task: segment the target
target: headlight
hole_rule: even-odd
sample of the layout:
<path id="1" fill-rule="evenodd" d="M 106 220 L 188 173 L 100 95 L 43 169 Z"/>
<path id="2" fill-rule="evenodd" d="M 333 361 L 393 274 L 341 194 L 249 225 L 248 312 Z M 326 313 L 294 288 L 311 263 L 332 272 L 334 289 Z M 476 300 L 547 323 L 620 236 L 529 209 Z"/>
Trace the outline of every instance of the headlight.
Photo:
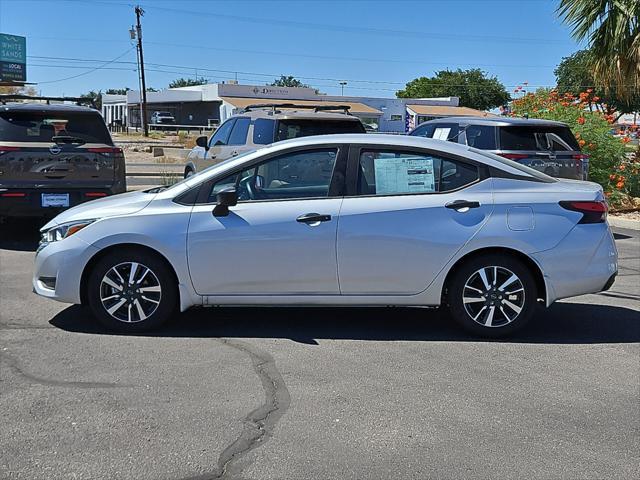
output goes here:
<path id="1" fill-rule="evenodd" d="M 40 249 L 47 244 L 67 238 L 95 221 L 95 219 L 64 223 L 43 232 L 42 233 L 40 244 Z"/>

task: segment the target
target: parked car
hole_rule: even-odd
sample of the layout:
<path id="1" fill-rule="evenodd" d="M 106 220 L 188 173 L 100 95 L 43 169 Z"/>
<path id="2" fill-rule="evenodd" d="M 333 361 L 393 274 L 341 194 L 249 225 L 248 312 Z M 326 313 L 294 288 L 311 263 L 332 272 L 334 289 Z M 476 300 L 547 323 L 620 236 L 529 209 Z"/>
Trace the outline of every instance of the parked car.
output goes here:
<path id="1" fill-rule="evenodd" d="M 480 150 L 445 142 L 406 136 L 354 134 L 309 137 L 280 142 L 205 170 L 174 185 L 105 199 L 66 211 L 44 226 L 35 262 L 34 292 L 58 301 L 87 304 L 99 320 L 111 329 L 134 332 L 158 327 L 177 311 L 195 306 L 240 305 L 447 306 L 456 321 L 475 334 L 492 337 L 510 334 L 522 327 L 535 314 L 538 304 L 548 306 L 558 299 L 605 290 L 612 286 L 617 270 L 617 251 L 606 220 L 607 206 L 601 186 L 589 182 L 557 180 L 512 161 Z"/>
<path id="2" fill-rule="evenodd" d="M 176 123 L 175 118 L 170 112 L 164 111 L 153 111 L 151 118 L 151 124 L 158 124 L 163 125 L 161 124 L 173 125 Z"/>
<path id="3" fill-rule="evenodd" d="M 95 109 L 76 105 L 31 103 L 0 103 L 0 217 L 45 216 L 53 217 L 62 210 L 90 200 L 126 191 L 125 162 L 122 150 L 115 146 L 102 117 Z"/>
<path id="4" fill-rule="evenodd" d="M 210 139 L 204 136 L 198 138 L 196 146 L 189 153 L 184 173 L 185 178 L 203 169 L 248 151 L 264 147 L 275 142 L 305 136 L 344 133 L 365 133 L 365 128 L 358 118 L 348 114 L 349 106 L 298 105 L 291 104 L 261 104 L 247 107 L 242 113 L 233 116 L 220 125 Z"/>
<path id="5" fill-rule="evenodd" d="M 581 152 L 578 144 L 568 125 L 560 122 L 536 119 L 516 118 L 450 117 L 424 122 L 417 127 L 408 135 L 448 140 L 489 151 L 531 167 L 548 175 L 556 177 L 584 180 L 588 179 L 589 156 Z"/>

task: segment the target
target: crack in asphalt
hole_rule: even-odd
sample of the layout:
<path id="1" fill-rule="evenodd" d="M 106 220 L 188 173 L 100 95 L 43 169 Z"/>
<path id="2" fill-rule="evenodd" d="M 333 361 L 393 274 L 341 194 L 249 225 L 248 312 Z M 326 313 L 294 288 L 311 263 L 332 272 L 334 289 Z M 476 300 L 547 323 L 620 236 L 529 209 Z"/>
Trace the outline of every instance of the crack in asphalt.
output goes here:
<path id="1" fill-rule="evenodd" d="M 33 383 L 48 386 L 52 386 L 76 388 L 87 388 L 91 389 L 96 388 L 121 388 L 129 386 L 120 384 L 101 382 L 93 382 L 71 381 L 57 380 L 40 377 L 27 372 L 19 366 L 18 361 L 9 355 L 5 353 L 0 352 L 0 364 L 3 360 L 8 366 L 8 367 L 18 375 Z"/>
<path id="2" fill-rule="evenodd" d="M 244 419 L 243 430 L 239 437 L 226 447 L 218 457 L 216 472 L 189 478 L 189 480 L 202 480 L 227 479 L 240 473 L 240 468 L 233 465 L 236 461 L 251 450 L 260 447 L 270 438 L 277 423 L 290 406 L 290 395 L 283 378 L 275 365 L 275 361 L 271 355 L 248 343 L 226 339 L 219 339 L 220 342 L 249 356 L 254 370 L 260 379 L 265 393 L 265 399 L 264 403 L 247 414 Z"/>

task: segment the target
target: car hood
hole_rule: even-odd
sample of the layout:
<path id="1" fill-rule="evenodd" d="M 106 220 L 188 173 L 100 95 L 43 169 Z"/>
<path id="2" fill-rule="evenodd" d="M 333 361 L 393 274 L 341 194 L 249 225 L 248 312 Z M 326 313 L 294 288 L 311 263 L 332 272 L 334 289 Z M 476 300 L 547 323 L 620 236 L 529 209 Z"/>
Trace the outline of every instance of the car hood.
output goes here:
<path id="1" fill-rule="evenodd" d="M 152 201 L 156 194 L 141 192 L 128 192 L 95 200 L 76 206 L 61 213 L 45 225 L 42 229 L 42 231 L 57 225 L 73 221 L 101 218 L 135 213 L 143 209 Z"/>

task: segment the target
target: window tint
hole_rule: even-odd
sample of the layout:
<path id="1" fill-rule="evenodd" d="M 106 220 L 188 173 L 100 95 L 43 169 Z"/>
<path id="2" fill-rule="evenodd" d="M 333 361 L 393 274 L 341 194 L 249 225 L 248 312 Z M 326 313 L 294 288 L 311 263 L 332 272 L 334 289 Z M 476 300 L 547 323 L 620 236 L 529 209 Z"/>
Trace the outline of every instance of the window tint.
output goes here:
<path id="1" fill-rule="evenodd" d="M 276 141 L 279 141 L 306 136 L 332 134 L 349 133 L 365 133 L 365 129 L 361 122 L 356 120 L 331 120 L 324 119 L 320 120 L 279 120 L 276 136 Z"/>
<path id="2" fill-rule="evenodd" d="M 422 137 L 431 138 L 433 135 L 433 133 L 435 126 L 434 124 L 424 124 L 419 126 L 411 132 L 410 136 L 418 136 Z"/>
<path id="3" fill-rule="evenodd" d="M 209 198 L 209 202 L 215 202 L 215 196 L 221 190 L 236 185 L 239 200 L 270 200 L 321 197 L 327 197 L 337 156 L 337 149 L 322 149 L 289 153 L 271 159 L 218 181 L 212 188 Z"/>
<path id="4" fill-rule="evenodd" d="M 505 150 L 523 150 L 546 151 L 550 149 L 556 150 L 571 150 L 580 151 L 575 138 L 568 127 L 542 126 L 524 126 L 500 127 L 500 149 Z"/>
<path id="5" fill-rule="evenodd" d="M 244 145 L 247 139 L 247 135 L 250 123 L 250 118 L 246 117 L 241 117 L 236 119 L 235 125 L 234 125 L 229 138 L 228 145 Z"/>
<path id="6" fill-rule="evenodd" d="M 220 145 L 227 145 L 229 136 L 235 121 L 235 118 L 227 121 L 220 126 L 216 131 L 210 140 L 209 146 L 212 147 L 217 143 Z"/>
<path id="7" fill-rule="evenodd" d="M 53 137 L 72 137 L 86 143 L 112 144 L 110 136 L 102 118 L 97 111 L 95 114 L 87 113 L 59 113 L 53 112 L 49 113 L 29 112 L 1 112 L 0 117 L 0 141 L 27 142 L 52 142 Z M 65 139 L 60 138 L 59 142 Z"/>
<path id="8" fill-rule="evenodd" d="M 253 144 L 271 144 L 274 140 L 274 135 L 275 121 L 270 119 L 256 119 L 254 123 L 253 136 Z"/>
<path id="9" fill-rule="evenodd" d="M 358 183 L 358 195 L 392 195 L 442 192 L 456 189 L 478 180 L 479 176 L 478 168 L 472 165 L 435 156 L 410 152 L 398 152 L 374 150 L 363 150 L 360 156 L 360 165 Z"/>
<path id="10" fill-rule="evenodd" d="M 480 149 L 491 150 L 496 150 L 496 134 L 495 127 L 489 126 L 471 125 L 465 128 L 467 145 Z"/>

